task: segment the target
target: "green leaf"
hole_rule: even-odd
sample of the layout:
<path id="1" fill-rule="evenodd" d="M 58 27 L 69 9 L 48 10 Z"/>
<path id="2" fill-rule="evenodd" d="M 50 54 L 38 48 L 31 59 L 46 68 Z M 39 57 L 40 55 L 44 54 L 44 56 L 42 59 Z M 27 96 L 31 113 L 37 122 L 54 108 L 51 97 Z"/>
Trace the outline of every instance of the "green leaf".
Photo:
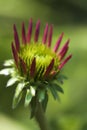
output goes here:
<path id="1" fill-rule="evenodd" d="M 15 84 L 16 80 L 17 81 L 19 80 L 16 78 L 13 78 L 9 79 L 6 86 L 8 87 L 14 84 Z"/>
<path id="2" fill-rule="evenodd" d="M 25 86 L 25 83 L 19 83 L 16 89 L 13 100 L 12 108 L 16 108 L 16 107 L 20 101 L 22 97 L 22 91 Z"/>
<path id="3" fill-rule="evenodd" d="M 13 72 L 13 68 L 5 68 L 7 69 L 3 69 L 0 71 L 0 75 L 5 75 L 6 76 L 12 73 Z"/>
<path id="4" fill-rule="evenodd" d="M 27 107 L 31 101 L 32 99 L 32 95 L 29 89 L 27 89 L 25 100 L 25 107 Z"/>
<path id="5" fill-rule="evenodd" d="M 45 90 L 43 89 L 44 90 L 39 90 L 38 95 L 39 102 L 42 102 L 44 100 L 45 96 Z"/>
<path id="6" fill-rule="evenodd" d="M 45 113 L 46 109 L 48 101 L 48 95 L 49 94 L 45 93 L 45 97 L 43 101 L 42 102 L 42 106 Z"/>
<path id="7" fill-rule="evenodd" d="M 52 88 L 53 87 L 59 92 L 64 93 L 63 89 L 57 84 L 53 83 L 55 84 L 52 84 Z"/>

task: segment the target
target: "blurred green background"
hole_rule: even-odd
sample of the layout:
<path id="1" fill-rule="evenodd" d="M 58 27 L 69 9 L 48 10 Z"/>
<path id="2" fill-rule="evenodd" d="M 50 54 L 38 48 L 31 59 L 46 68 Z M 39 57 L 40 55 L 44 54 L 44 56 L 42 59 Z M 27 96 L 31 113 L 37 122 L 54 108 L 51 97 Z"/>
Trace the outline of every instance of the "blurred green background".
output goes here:
<path id="1" fill-rule="evenodd" d="M 23 20 L 26 24 L 26 29 L 28 25 L 29 18 L 33 17 L 34 26 L 36 22 L 39 18 L 41 21 L 41 35 L 42 37 L 44 27 L 45 27 L 46 22 L 54 24 L 54 28 L 53 43 L 54 44 L 59 36 L 60 33 L 63 32 L 65 33 L 62 44 L 63 43 L 69 38 L 71 39 L 69 53 L 73 53 L 73 57 L 72 59 L 65 67 L 63 71 L 63 73 L 69 78 L 65 82 L 63 86 L 62 86 L 64 90 L 64 95 L 60 94 L 60 96 L 61 102 L 54 101 L 52 97 L 50 95 L 50 97 L 47 109 L 46 114 L 47 119 L 52 129 L 53 130 L 87 130 L 87 1 L 85 0 L 78 0 L 80 1 L 72 0 L 7 0 L 9 1 L 4 0 L 0 0 L 0 69 L 3 69 L 2 65 L 5 59 L 8 59 L 12 57 L 11 51 L 11 47 L 10 46 L 13 39 L 13 31 L 12 27 L 15 22 L 16 24 L 18 29 L 19 35 L 21 31 L 21 24 Z M 14 110 L 11 108 L 13 95 L 14 93 L 15 86 L 9 88 L 5 88 L 6 83 L 8 79 L 8 77 L 0 76 L 0 130 L 39 130 L 38 126 L 34 119 L 32 120 L 29 119 L 29 110 L 28 108 L 24 108 L 23 103 L 23 101 L 21 101 L 20 105 Z"/>

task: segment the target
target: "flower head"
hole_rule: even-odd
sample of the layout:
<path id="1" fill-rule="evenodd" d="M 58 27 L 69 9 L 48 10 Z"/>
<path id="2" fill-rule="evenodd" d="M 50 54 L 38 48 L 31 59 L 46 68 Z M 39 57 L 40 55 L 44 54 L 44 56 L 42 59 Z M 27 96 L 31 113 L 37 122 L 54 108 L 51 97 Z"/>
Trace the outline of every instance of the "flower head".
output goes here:
<path id="1" fill-rule="evenodd" d="M 10 74 L 11 78 L 8 82 L 7 85 L 7 86 L 11 86 L 12 85 L 16 82 L 18 83 L 15 93 L 13 101 L 13 107 L 16 107 L 22 97 L 23 94 L 25 94 L 25 106 L 27 106 L 30 104 L 33 111 L 33 115 L 34 115 L 35 109 L 37 106 L 37 102 L 41 102 L 44 110 L 46 109 L 46 105 L 48 100 L 48 91 L 50 90 L 55 100 L 56 99 L 58 98 L 58 94 L 57 91 L 59 92 L 63 92 L 62 88 L 59 86 L 59 82 L 61 82 L 61 76 L 60 74 L 61 70 L 64 66 L 69 60 L 72 56 L 73 55 L 69 55 L 69 56 L 65 58 L 65 56 L 68 50 L 70 40 L 67 40 L 66 42 L 61 49 L 59 48 L 63 37 L 64 33 L 61 34 L 58 39 L 53 49 L 51 49 L 52 38 L 53 32 L 53 27 L 51 24 L 49 27 L 47 22 L 43 35 L 42 40 L 43 41 L 39 41 L 40 25 L 40 20 L 37 21 L 35 31 L 33 41 L 32 38 L 32 30 L 33 26 L 32 19 L 30 19 L 27 33 L 26 34 L 24 22 L 23 24 L 22 22 L 22 37 L 20 41 L 16 27 L 15 23 L 13 27 L 14 35 L 14 40 L 11 45 L 12 50 L 13 60 L 6 61 L 4 65 L 7 66 L 9 66 L 10 67 L 1 71 L 0 70 L 0 74 L 4 74 L 6 75 Z M 34 107 L 33 105 L 34 103 Z"/>

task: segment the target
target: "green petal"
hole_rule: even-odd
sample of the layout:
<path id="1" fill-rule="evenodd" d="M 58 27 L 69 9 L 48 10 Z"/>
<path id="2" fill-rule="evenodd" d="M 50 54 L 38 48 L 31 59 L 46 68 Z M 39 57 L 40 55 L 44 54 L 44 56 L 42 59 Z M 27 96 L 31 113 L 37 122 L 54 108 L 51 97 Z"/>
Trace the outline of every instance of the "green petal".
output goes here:
<path id="1" fill-rule="evenodd" d="M 25 107 L 27 107 L 31 101 L 32 97 L 33 97 L 29 89 L 27 89 L 25 100 Z"/>
<path id="2" fill-rule="evenodd" d="M 19 83 L 17 87 L 14 95 L 12 108 L 15 108 L 18 104 L 20 101 L 22 97 L 22 91 L 25 86 L 25 83 Z"/>
<path id="3" fill-rule="evenodd" d="M 17 81 L 19 80 L 16 78 L 12 78 L 8 80 L 6 87 L 8 87 L 14 84 L 15 84 L 16 80 Z"/>

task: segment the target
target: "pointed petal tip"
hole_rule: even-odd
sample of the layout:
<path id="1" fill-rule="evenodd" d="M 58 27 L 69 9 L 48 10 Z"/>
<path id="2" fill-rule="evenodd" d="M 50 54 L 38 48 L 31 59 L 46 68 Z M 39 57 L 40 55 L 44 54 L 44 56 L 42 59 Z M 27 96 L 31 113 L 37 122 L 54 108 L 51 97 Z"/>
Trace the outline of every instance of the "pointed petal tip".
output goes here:
<path id="1" fill-rule="evenodd" d="M 13 41 L 11 45 L 13 57 L 17 67 L 18 67 L 18 58 L 17 49 L 16 51 Z"/>
<path id="2" fill-rule="evenodd" d="M 68 45 L 66 49 L 65 47 L 65 50 L 61 53 L 58 54 L 59 59 L 60 61 L 64 59 L 65 55 L 66 55 L 69 48 Z"/>
<path id="3" fill-rule="evenodd" d="M 33 22 L 33 19 L 31 17 L 29 20 L 29 24 L 30 26 Z"/>
<path id="4" fill-rule="evenodd" d="M 13 29 L 15 34 L 16 33 L 17 35 L 17 31 L 16 24 L 13 24 Z"/>
<path id="5" fill-rule="evenodd" d="M 61 34 L 63 37 L 64 33 L 64 32 L 62 32 Z"/>
<path id="6" fill-rule="evenodd" d="M 32 22 L 33 21 L 32 17 L 28 20 Z"/>
<path id="7" fill-rule="evenodd" d="M 38 18 L 36 25 L 36 29 L 37 28 L 39 27 L 41 22 L 40 21 Z"/>
<path id="8" fill-rule="evenodd" d="M 60 56 L 60 59 L 64 57 L 68 50 L 69 46 L 68 47 L 70 40 L 71 39 L 68 39 L 61 49 L 59 51 L 57 55 Z"/>
<path id="9" fill-rule="evenodd" d="M 30 27 L 32 25 L 33 21 L 32 17 L 31 19 L 30 17 L 29 23 Z"/>
<path id="10" fill-rule="evenodd" d="M 26 43 L 26 38 L 25 25 L 23 21 L 22 24 L 22 41 L 25 45 Z"/>
<path id="11" fill-rule="evenodd" d="M 71 53 L 68 57 L 67 56 L 65 60 L 64 60 L 66 64 L 72 57 L 72 55 Z"/>
<path id="12" fill-rule="evenodd" d="M 38 20 L 36 24 L 35 32 L 34 39 L 35 43 L 38 41 L 40 29 L 40 20 Z"/>
<path id="13" fill-rule="evenodd" d="M 24 20 L 22 23 L 22 26 L 24 26 Z"/>
<path id="14" fill-rule="evenodd" d="M 15 31 L 16 26 L 17 25 L 13 24 L 13 28 Z"/>
<path id="15" fill-rule="evenodd" d="M 27 36 L 26 40 L 27 38 L 27 43 L 30 43 L 32 34 L 32 29 L 33 23 L 32 18 L 30 18 L 28 28 Z"/>
<path id="16" fill-rule="evenodd" d="M 40 24 L 40 19 L 39 20 L 38 18 L 37 23 Z"/>
<path id="17" fill-rule="evenodd" d="M 50 28 L 48 39 L 48 44 L 47 42 L 48 47 L 51 47 L 52 40 L 53 30 L 53 25 L 50 25 L 49 29 Z"/>
<path id="18" fill-rule="evenodd" d="M 53 49 L 54 52 L 58 52 L 56 51 L 58 50 L 62 40 L 64 33 L 65 32 L 62 32 L 59 37 Z"/>
<path id="19" fill-rule="evenodd" d="M 67 57 L 67 61 L 72 58 L 72 54 L 71 54 Z"/>
<path id="20" fill-rule="evenodd" d="M 47 22 L 44 30 L 44 32 L 42 42 L 44 44 L 46 44 L 48 33 L 48 24 Z"/>
<path id="21" fill-rule="evenodd" d="M 13 24 L 13 28 L 14 34 L 17 33 L 16 24 Z"/>
<path id="22" fill-rule="evenodd" d="M 69 57 L 72 58 L 72 54 L 70 54 Z"/>
<path id="23" fill-rule="evenodd" d="M 67 57 L 66 58 L 61 64 L 60 64 L 58 68 L 59 68 L 60 71 L 68 61 L 72 58 L 72 54 L 71 54 Z"/>
<path id="24" fill-rule="evenodd" d="M 40 24 L 40 19 L 38 19 L 36 23 L 37 24 L 35 25 Z"/>
<path id="25" fill-rule="evenodd" d="M 46 23 L 46 27 L 48 27 L 48 23 Z"/>
<path id="26" fill-rule="evenodd" d="M 65 43 L 63 47 L 65 48 L 68 47 L 69 43 L 70 43 L 70 39 L 68 39 Z"/>
<path id="27" fill-rule="evenodd" d="M 17 52 L 18 50 L 19 52 L 20 46 L 20 44 L 18 35 L 17 31 L 16 26 L 17 25 L 13 24 L 14 35 L 14 39 Z"/>
<path id="28" fill-rule="evenodd" d="M 69 44 L 70 42 L 70 37 L 66 42 L 66 44 Z"/>
<path id="29" fill-rule="evenodd" d="M 51 24 L 49 28 L 50 28 L 50 33 L 54 32 L 53 31 L 53 24 Z"/>

